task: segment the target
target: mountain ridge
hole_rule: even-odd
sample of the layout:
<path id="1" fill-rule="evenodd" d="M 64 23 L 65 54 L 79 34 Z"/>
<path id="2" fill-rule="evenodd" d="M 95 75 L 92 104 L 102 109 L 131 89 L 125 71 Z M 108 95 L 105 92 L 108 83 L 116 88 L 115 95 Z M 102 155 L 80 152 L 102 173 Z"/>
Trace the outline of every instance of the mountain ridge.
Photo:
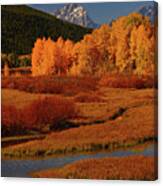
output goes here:
<path id="1" fill-rule="evenodd" d="M 1 49 L 3 53 L 7 53 L 26 54 L 31 53 L 33 47 L 35 42 L 38 37 L 46 37 L 46 38 L 50 37 L 54 40 L 61 36 L 65 39 L 70 39 L 76 42 L 82 39 L 84 35 L 91 32 L 91 29 L 84 28 L 80 26 L 60 20 L 53 16 L 47 13 L 35 9 L 25 5 L 2 5 L 1 8 Z"/>
<path id="2" fill-rule="evenodd" d="M 142 6 L 136 11 L 140 13 L 144 16 L 148 16 L 153 24 L 157 18 L 158 14 L 157 9 L 157 3 L 153 3 L 152 5 L 148 5 Z"/>
<path id="3" fill-rule="evenodd" d="M 68 3 L 70 4 L 66 4 L 63 8 L 58 9 L 52 13 L 55 16 L 59 19 L 70 22 L 71 23 L 73 23 L 84 27 L 91 28 L 97 28 L 99 25 L 92 20 L 89 16 L 87 11 L 81 4 L 75 3 Z"/>

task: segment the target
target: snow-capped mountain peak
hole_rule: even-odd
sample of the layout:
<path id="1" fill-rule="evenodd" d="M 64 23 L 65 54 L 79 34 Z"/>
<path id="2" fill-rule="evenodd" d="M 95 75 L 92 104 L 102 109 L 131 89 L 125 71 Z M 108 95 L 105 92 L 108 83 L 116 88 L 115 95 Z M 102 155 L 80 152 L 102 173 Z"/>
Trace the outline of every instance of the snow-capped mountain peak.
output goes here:
<path id="1" fill-rule="evenodd" d="M 83 6 L 79 4 L 75 4 L 71 3 L 72 4 L 67 4 L 62 8 L 57 10 L 52 14 L 54 15 L 58 18 L 75 24 L 85 27 L 94 28 L 96 28 L 98 25 L 92 21 L 90 17 L 89 17 L 87 12 Z"/>
<path id="2" fill-rule="evenodd" d="M 138 9 L 138 12 L 145 16 L 148 16 L 153 24 L 156 18 L 157 19 L 158 14 L 157 9 L 157 4 L 154 3 L 153 5 L 143 6 Z"/>

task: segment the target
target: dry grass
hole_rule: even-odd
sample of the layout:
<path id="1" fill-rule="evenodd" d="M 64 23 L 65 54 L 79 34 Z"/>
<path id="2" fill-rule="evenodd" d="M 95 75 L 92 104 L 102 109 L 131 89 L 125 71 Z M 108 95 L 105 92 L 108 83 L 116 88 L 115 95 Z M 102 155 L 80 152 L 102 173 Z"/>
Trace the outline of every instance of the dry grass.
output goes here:
<path id="1" fill-rule="evenodd" d="M 96 103 L 100 102 L 104 102 L 104 100 L 96 93 L 80 93 L 82 94 L 78 94 L 75 98 L 76 103 L 77 102 L 84 103 L 89 103 L 98 102 Z"/>
<path id="2" fill-rule="evenodd" d="M 108 121 L 103 124 L 98 125 L 86 126 L 82 126 L 78 128 L 71 129 L 60 132 L 54 132 L 50 134 L 44 139 L 26 143 L 18 145 L 8 148 L 2 150 L 2 155 L 7 156 L 19 156 L 17 157 L 26 156 L 41 156 L 57 154 L 81 152 L 94 151 L 104 149 L 109 150 L 113 150 L 117 148 L 130 146 L 134 145 L 148 141 L 156 139 L 155 127 L 154 112 L 153 104 L 150 103 L 149 105 L 143 105 L 133 108 L 128 109 L 123 115 L 123 116 L 113 121 Z"/>
<path id="3" fill-rule="evenodd" d="M 134 75 L 124 75 L 117 74 L 113 75 L 106 75 L 102 77 L 99 83 L 100 85 L 115 88 L 137 88 L 137 89 L 152 88 L 157 87 L 157 78 L 153 76 L 145 76 L 141 77 Z"/>
<path id="4" fill-rule="evenodd" d="M 35 100 L 53 96 L 54 95 L 46 94 L 47 95 L 43 94 L 34 94 L 34 93 L 32 94 L 27 92 L 11 89 L 2 89 L 1 94 L 2 92 L 2 104 L 5 105 L 12 105 L 16 107 L 17 108 L 22 108 L 33 102 Z"/>
<path id="5" fill-rule="evenodd" d="M 2 155 L 7 156 L 43 156 L 47 155 L 60 154 L 72 152 L 81 152 L 98 150 L 102 149 L 106 149 L 110 150 L 121 147 L 133 145 L 147 141 L 155 139 L 157 136 L 155 129 L 157 124 L 155 120 L 155 102 L 156 98 L 154 89 L 144 89 L 139 90 L 133 89 L 126 89 L 100 88 L 98 92 L 103 96 L 101 98 L 105 100 L 105 102 L 80 103 L 76 103 L 77 107 L 80 111 L 80 118 L 71 121 L 81 127 L 69 129 L 61 132 L 55 132 L 50 134 L 43 140 L 38 140 L 18 145 L 8 148 L 2 150 Z M 16 105 L 20 105 L 15 101 L 21 99 L 23 103 L 23 94 L 26 94 L 30 96 L 37 96 L 34 94 L 24 93 L 20 92 L 20 98 L 15 99 L 15 97 L 9 96 L 11 92 L 12 96 L 14 90 L 10 90 L 9 95 L 3 94 L 3 89 L 2 92 L 3 95 L 2 99 L 3 103 L 8 102 L 8 97 L 10 97 L 10 101 Z M 85 122 L 91 125 L 89 126 L 80 126 L 80 124 L 84 124 Z M 127 109 L 123 113 L 119 112 L 123 108 Z M 111 117 L 117 113 L 121 113 L 115 117 Z"/>
<path id="6" fill-rule="evenodd" d="M 136 156 L 130 156 L 128 157 L 120 157 L 122 158 L 117 157 L 109 158 L 93 159 L 81 160 L 71 164 L 65 166 L 61 168 L 52 169 L 40 171 L 36 172 L 32 174 L 33 177 L 48 178 L 58 178 L 79 179 L 97 179 L 118 180 L 153 180 L 157 179 L 157 172 L 155 168 L 155 163 L 154 157 Z"/>
<path id="7" fill-rule="evenodd" d="M 120 108 L 124 108 L 131 107 L 135 105 L 141 105 L 150 103 L 154 105 L 157 98 L 156 97 L 156 93 L 155 89 L 144 89 L 140 90 L 132 89 L 128 89 L 110 88 L 100 88 L 98 93 L 103 95 L 98 97 L 101 97 L 99 98 L 106 101 L 102 102 L 82 103 L 77 104 L 81 112 L 81 118 L 79 122 L 91 122 L 96 120 L 108 118 L 110 116 Z M 95 94 L 96 96 L 96 91 Z"/>
<path id="8" fill-rule="evenodd" d="M 79 123 L 87 121 L 89 122 L 106 117 L 116 110 L 121 107 L 128 107 L 128 105 L 131 105 L 143 103 L 147 103 L 155 100 L 155 90 L 153 89 L 136 90 L 134 89 L 124 89 L 104 88 L 100 88 L 99 92 L 94 92 L 95 95 L 98 95 L 99 99 L 103 100 L 105 102 L 88 102 L 80 103 L 82 102 L 77 102 L 77 106 L 81 112 L 81 118 L 79 118 Z M 22 108 L 33 102 L 33 101 L 38 99 L 42 99 L 46 97 L 52 97 L 55 95 L 53 94 L 38 94 L 25 92 L 12 89 L 2 89 L 2 104 L 5 105 L 11 105 L 16 107 L 17 108 Z M 74 101 L 76 97 L 75 95 L 74 99 Z"/>

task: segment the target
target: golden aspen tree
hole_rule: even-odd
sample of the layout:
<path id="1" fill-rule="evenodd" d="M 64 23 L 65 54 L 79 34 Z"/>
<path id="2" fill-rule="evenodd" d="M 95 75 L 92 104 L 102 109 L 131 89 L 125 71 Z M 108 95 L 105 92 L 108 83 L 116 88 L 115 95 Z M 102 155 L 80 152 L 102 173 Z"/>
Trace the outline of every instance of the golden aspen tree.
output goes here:
<path id="1" fill-rule="evenodd" d="M 142 35 L 140 29 L 138 33 L 137 27 L 138 28 L 142 26 L 147 29 L 152 27 L 148 18 L 143 16 L 140 14 L 136 13 L 132 13 L 127 16 L 124 16 L 119 18 L 115 21 L 112 24 L 111 31 L 110 44 L 108 48 L 110 59 L 111 60 L 115 63 L 117 68 L 118 68 L 119 72 L 131 72 L 135 71 L 136 67 L 136 61 L 134 60 L 138 60 L 138 54 L 140 58 L 140 56 L 141 50 L 137 51 L 136 50 L 136 41 L 139 37 L 139 32 L 141 36 Z M 141 38 L 139 42 L 141 43 L 142 38 L 143 40 L 145 39 L 149 47 L 151 44 L 151 40 L 150 38 L 143 39 L 140 35 Z M 141 46 L 141 45 L 142 44 L 138 45 Z M 148 33 L 145 34 L 144 36 Z"/>
<path id="2" fill-rule="evenodd" d="M 43 62 L 43 52 L 44 48 L 45 38 L 43 39 L 38 38 L 35 43 L 34 46 L 33 50 L 32 51 L 32 75 L 35 76 L 42 75 L 42 70 L 41 66 Z"/>
<path id="3" fill-rule="evenodd" d="M 63 60 L 64 55 L 63 57 L 64 42 L 65 42 L 62 37 L 59 37 L 55 44 L 56 44 L 56 57 L 55 55 L 56 60 L 56 64 L 55 65 L 56 69 L 56 73 L 59 75 L 63 73 L 64 73 Z"/>
<path id="4" fill-rule="evenodd" d="M 110 41 L 111 47 L 109 47 L 111 59 L 114 60 L 112 59 L 116 60 L 113 62 L 121 73 L 122 72 L 126 70 L 128 66 L 129 62 L 129 53 L 128 38 L 128 34 L 129 30 L 124 27 L 126 17 L 121 17 L 115 21 L 112 25 L 111 42 Z"/>
<path id="5" fill-rule="evenodd" d="M 56 52 L 55 48 L 55 44 L 49 37 L 48 40 L 47 39 L 44 43 L 43 55 L 42 53 L 43 63 L 42 61 L 41 67 L 42 75 L 53 74 L 55 73 L 55 64 L 56 62 L 55 55 L 56 57 L 55 50 Z"/>
<path id="6" fill-rule="evenodd" d="M 79 51 L 78 60 L 78 64 L 80 64 L 80 70 L 81 74 L 90 74 L 94 75 L 97 71 L 98 70 L 98 66 L 100 55 L 100 54 L 96 45 L 96 43 L 93 37 L 89 34 L 90 35 L 86 35 L 81 43 Z"/>
<path id="7" fill-rule="evenodd" d="M 65 72 L 67 74 L 72 66 L 74 58 L 73 60 L 73 53 L 74 43 L 70 40 L 66 40 L 64 44 L 64 46 L 63 51 L 64 49 L 63 53 L 64 51 L 63 57 L 64 55 L 63 60 L 64 73 Z"/>
<path id="8" fill-rule="evenodd" d="M 109 44 L 110 40 L 110 30 L 111 30 L 109 26 L 110 25 L 105 24 L 101 25 L 97 30 L 96 28 L 92 34 L 92 38 L 93 37 L 96 43 L 96 45 L 100 53 L 101 59 L 103 63 L 108 62 L 108 52 L 107 48 Z"/>
<path id="9" fill-rule="evenodd" d="M 73 61 L 72 66 L 69 71 L 69 74 L 75 76 L 79 76 L 81 72 L 82 71 L 80 71 L 82 67 L 82 63 L 79 63 L 79 59 L 78 61 L 80 53 L 80 51 L 79 53 L 81 46 L 81 42 L 79 42 L 75 44 L 72 51 L 72 55 Z"/>
<path id="10" fill-rule="evenodd" d="M 154 35 L 152 27 L 146 27 L 143 25 L 141 25 L 137 28 L 133 29 L 132 33 L 131 34 L 131 50 L 132 60 L 134 60 L 136 64 L 136 68 L 135 73 L 141 75 L 145 75 L 149 73 L 153 73 L 154 71 L 154 56 L 155 50 L 154 52 L 155 46 L 155 42 Z"/>

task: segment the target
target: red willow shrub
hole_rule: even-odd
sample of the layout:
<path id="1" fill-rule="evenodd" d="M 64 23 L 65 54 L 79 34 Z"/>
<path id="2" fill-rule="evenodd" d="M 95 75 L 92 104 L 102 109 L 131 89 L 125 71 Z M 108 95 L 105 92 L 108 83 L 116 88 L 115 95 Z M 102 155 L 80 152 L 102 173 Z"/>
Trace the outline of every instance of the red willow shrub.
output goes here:
<path id="1" fill-rule="evenodd" d="M 153 78 L 155 77 L 144 76 L 140 77 L 135 75 L 121 75 L 115 74 L 117 75 L 109 75 L 103 76 L 99 82 L 99 85 L 104 86 L 115 88 L 135 88 L 139 89 L 146 88 L 157 88 L 157 79 Z"/>
<path id="2" fill-rule="evenodd" d="M 2 118 L 1 116 L 2 122 L 2 136 L 9 136 L 13 135 L 22 134 L 25 132 L 24 129 L 25 128 L 22 124 L 21 121 L 21 117 L 20 110 L 19 110 L 15 107 L 10 105 L 6 106 L 8 105 L 2 105 L 2 116 L 1 114 Z"/>
<path id="3" fill-rule="evenodd" d="M 61 121 L 65 121 L 69 119 L 71 119 L 77 116 L 77 110 L 73 101 L 62 98 L 58 96 L 54 97 L 46 97 L 42 99 L 38 99 L 28 106 L 24 108 L 23 113 L 24 111 L 24 124 L 25 126 L 30 125 L 32 128 L 40 130 L 47 125 L 49 125 L 51 129 L 52 128 L 59 128 L 58 124 L 59 125 Z"/>
<path id="4" fill-rule="evenodd" d="M 27 106 L 22 109 L 18 109 L 13 106 L 2 106 L 2 135 L 4 136 L 8 136 L 20 134 L 24 134 L 30 130 L 36 130 L 41 131 L 44 127 L 48 126 L 53 129 L 57 129 L 62 127 L 64 126 L 60 126 L 60 122 L 65 122 L 69 119 L 71 119 L 77 116 L 78 114 L 75 104 L 72 100 L 65 99 L 58 96 L 54 96 L 56 97 L 47 97 L 33 101 L 30 105 Z"/>
<path id="5" fill-rule="evenodd" d="M 92 91 L 96 90 L 97 83 L 97 79 L 92 77 L 78 77 L 54 76 L 45 76 L 33 77 L 25 76 L 23 77 L 13 77 L 3 78 L 2 81 L 2 88 L 9 88 L 16 89 L 33 93 L 51 93 L 69 95 L 74 95 L 82 91 L 88 91 L 92 90 Z"/>

